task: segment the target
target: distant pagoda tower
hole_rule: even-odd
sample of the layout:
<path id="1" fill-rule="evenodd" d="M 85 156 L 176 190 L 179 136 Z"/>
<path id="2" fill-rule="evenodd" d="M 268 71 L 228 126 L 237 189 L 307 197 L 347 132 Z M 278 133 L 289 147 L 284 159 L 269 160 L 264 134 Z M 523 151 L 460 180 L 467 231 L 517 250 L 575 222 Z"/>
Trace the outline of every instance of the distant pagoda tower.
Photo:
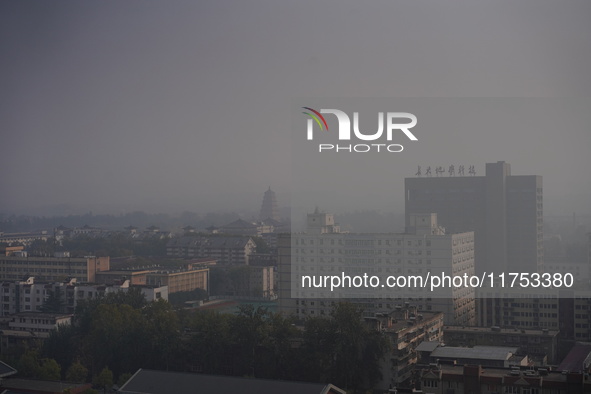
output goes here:
<path id="1" fill-rule="evenodd" d="M 259 220 L 264 221 L 268 219 L 272 219 L 276 221 L 280 220 L 278 208 L 277 200 L 275 192 L 270 189 L 270 186 L 264 195 L 259 217 Z"/>

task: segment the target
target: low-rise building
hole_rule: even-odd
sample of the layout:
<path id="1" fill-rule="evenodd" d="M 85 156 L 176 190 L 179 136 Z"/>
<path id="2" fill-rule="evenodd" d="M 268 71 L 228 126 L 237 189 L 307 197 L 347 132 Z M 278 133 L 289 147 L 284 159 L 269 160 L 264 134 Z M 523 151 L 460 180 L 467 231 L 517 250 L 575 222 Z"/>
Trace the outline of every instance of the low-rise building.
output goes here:
<path id="1" fill-rule="evenodd" d="M 72 314 L 38 313 L 20 313 L 12 316 L 13 320 L 8 325 L 10 330 L 21 331 L 29 331 L 37 334 L 48 333 L 62 326 L 69 325 L 71 324 Z"/>
<path id="2" fill-rule="evenodd" d="M 192 291 L 196 289 L 202 289 L 209 293 L 209 268 L 189 267 L 193 269 L 161 270 L 150 272 L 146 274 L 146 284 L 156 286 L 167 286 L 169 294 L 186 291 Z"/>
<path id="3" fill-rule="evenodd" d="M 99 298 L 107 294 L 121 291 L 126 292 L 132 287 L 129 280 L 116 284 L 109 285 L 93 284 L 78 284 L 75 278 L 62 282 L 36 282 L 35 278 L 31 277 L 24 281 L 5 282 L 0 283 L 0 316 L 8 316 L 20 313 L 40 312 L 51 295 L 59 297 L 59 309 L 68 313 L 73 313 L 79 301 Z M 168 288 L 165 286 L 144 285 L 138 286 L 148 302 L 162 299 L 168 300 Z"/>
<path id="4" fill-rule="evenodd" d="M 248 265 L 249 261 L 250 255 L 256 251 L 256 243 L 249 237 L 221 236 L 186 236 L 172 239 L 167 244 L 167 255 L 171 257 L 184 258 L 203 258 L 216 260 L 219 264 L 236 265 Z"/>
<path id="5" fill-rule="evenodd" d="M 499 393 L 520 394 L 581 394 L 591 392 L 591 380 L 588 374 L 580 372 L 569 372 L 563 373 L 542 368 L 535 369 L 530 367 L 514 368 L 484 368 L 479 365 L 468 365 L 436 364 L 422 370 L 420 376 L 420 388 L 424 393 L 441 394 L 495 394 Z"/>
<path id="6" fill-rule="evenodd" d="M 525 355 L 518 355 L 519 348 L 515 347 L 489 346 L 460 347 L 448 346 L 437 346 L 430 354 L 428 359 L 429 363 L 434 363 L 446 361 L 460 365 L 469 364 L 474 364 L 481 365 L 485 367 L 498 367 L 525 366 L 529 365 L 529 358 Z"/>
<path id="7" fill-rule="evenodd" d="M 0 353 L 5 354 L 15 347 L 32 346 L 38 345 L 38 342 L 49 337 L 51 331 L 52 331 L 71 324 L 72 314 L 36 313 L 20 313 L 13 315 L 8 323 L 8 327 L 3 328 L 0 332 Z"/>
<path id="8" fill-rule="evenodd" d="M 381 314 L 365 320 L 389 337 L 392 346 L 382 362 L 381 370 L 383 378 L 376 388 L 384 390 L 397 386 L 410 379 L 418 359 L 417 347 L 424 341 L 438 341 L 442 340 L 443 313 L 437 312 L 419 312 L 416 307 L 408 305 L 404 307 L 397 307 L 391 314 Z"/>
<path id="9" fill-rule="evenodd" d="M 219 232 L 221 233 L 237 235 L 254 236 L 260 236 L 265 233 L 272 233 L 274 229 L 272 225 L 267 224 L 263 222 L 248 222 L 242 219 L 238 219 L 219 228 Z"/>
<path id="10" fill-rule="evenodd" d="M 275 292 L 274 267 L 266 266 L 245 266 L 241 267 L 230 267 L 228 274 L 231 284 L 223 294 L 237 297 L 260 297 L 270 299 L 275 298 Z"/>
<path id="11" fill-rule="evenodd" d="M 591 341 L 591 290 L 586 286 L 575 286 L 571 288 L 554 288 L 540 289 L 538 294 L 529 289 L 525 292 L 518 288 L 506 288 L 494 291 L 487 289 L 478 289 L 478 300 L 479 306 L 478 321 L 480 326 L 496 326 L 521 330 L 536 329 L 560 330 L 560 339 L 575 341 Z"/>
<path id="12" fill-rule="evenodd" d="M 24 246 L 20 245 L 21 246 L 0 246 L 0 255 L 5 256 L 10 256 L 17 255 L 24 251 Z"/>
<path id="13" fill-rule="evenodd" d="M 559 330 L 509 329 L 501 328 L 496 326 L 490 327 L 445 326 L 443 330 L 443 339 L 445 344 L 450 346 L 467 347 L 471 347 L 479 345 L 484 346 L 501 346 L 518 347 L 522 353 L 526 354 L 534 360 L 553 364 L 557 362 Z"/>
<path id="14" fill-rule="evenodd" d="M 96 282 L 102 284 L 106 284 L 111 285 L 116 283 L 120 283 L 126 280 L 130 280 L 132 285 L 145 285 L 147 281 L 147 274 L 156 271 L 152 269 L 136 269 L 134 270 L 111 270 L 99 272 L 96 273 Z"/>
<path id="15" fill-rule="evenodd" d="M 102 271 L 106 271 L 110 269 L 110 261 L 109 257 L 100 257 L 90 256 L 81 258 L 71 257 L 68 252 L 59 252 L 53 257 L 11 256 L 0 256 L 0 281 L 14 281 L 33 276 L 39 280 L 48 281 L 61 281 L 67 278 L 75 278 L 80 282 L 94 282 L 96 278 L 96 273 Z"/>
<path id="16" fill-rule="evenodd" d="M 10 233 L 0 232 L 0 243 L 5 243 L 9 245 L 14 245 L 18 244 L 23 245 L 28 245 L 37 240 L 47 241 L 49 235 L 47 231 L 40 231 L 38 232 L 18 232 Z"/>

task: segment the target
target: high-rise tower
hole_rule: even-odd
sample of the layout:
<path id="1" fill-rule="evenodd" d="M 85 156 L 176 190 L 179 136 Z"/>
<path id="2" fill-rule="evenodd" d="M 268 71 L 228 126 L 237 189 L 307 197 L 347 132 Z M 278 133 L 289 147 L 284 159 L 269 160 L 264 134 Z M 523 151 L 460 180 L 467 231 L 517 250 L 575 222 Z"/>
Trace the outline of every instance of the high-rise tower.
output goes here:
<path id="1" fill-rule="evenodd" d="M 475 231 L 476 272 L 538 272 L 543 270 L 543 224 L 542 177 L 533 175 L 525 176 L 514 176 L 508 163 L 501 161 L 495 163 L 487 163 L 485 176 L 418 177 L 405 179 L 405 201 L 406 225 L 409 226 L 410 214 L 435 212 L 450 232 Z"/>

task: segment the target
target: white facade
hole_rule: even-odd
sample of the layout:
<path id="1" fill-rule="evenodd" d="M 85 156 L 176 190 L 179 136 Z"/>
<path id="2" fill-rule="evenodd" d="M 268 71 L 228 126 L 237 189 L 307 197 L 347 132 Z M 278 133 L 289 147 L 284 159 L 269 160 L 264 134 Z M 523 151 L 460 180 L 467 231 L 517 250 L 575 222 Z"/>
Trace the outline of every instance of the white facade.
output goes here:
<path id="1" fill-rule="evenodd" d="M 9 322 L 9 329 L 16 331 L 27 331 L 37 333 L 48 333 L 58 328 L 63 325 L 70 325 L 71 321 L 72 315 L 67 315 L 43 313 L 22 313 L 14 316 L 13 321 Z"/>
<path id="2" fill-rule="evenodd" d="M 318 227 L 313 227 L 311 233 L 292 234 L 291 239 L 283 238 L 279 248 L 280 298 L 280 310 L 304 318 L 308 316 L 329 315 L 332 301 L 347 298 L 352 301 L 345 290 L 336 289 L 326 298 L 327 290 L 323 289 L 322 298 L 314 299 L 314 289 L 308 289 L 300 293 L 297 289 L 291 290 L 295 283 L 299 283 L 302 276 L 340 275 L 346 271 L 350 275 L 373 274 L 381 277 L 419 275 L 424 277 L 429 273 L 451 272 L 455 275 L 474 275 L 474 234 L 470 232 L 458 234 L 445 234 L 443 229 L 437 225 L 436 215 L 424 214 L 414 217 L 414 233 L 405 234 L 385 233 L 335 233 L 316 231 Z M 471 287 L 452 288 L 447 289 L 444 297 L 431 298 L 425 289 L 405 289 L 404 293 L 417 291 L 414 297 L 396 297 L 393 289 L 391 298 L 377 298 L 378 290 L 370 288 L 364 289 L 365 293 L 354 302 L 362 303 L 366 316 L 372 316 L 376 313 L 389 313 L 397 305 L 409 300 L 421 310 L 445 312 L 445 324 L 472 325 L 476 323 L 474 291 Z M 309 215 L 308 222 L 316 217 L 316 213 Z M 327 224 L 321 221 L 320 229 Z"/>
<path id="3" fill-rule="evenodd" d="M 34 278 L 30 277 L 26 281 L 20 282 L 4 282 L 0 284 L 0 316 L 6 316 L 19 313 L 36 312 L 40 312 L 42 306 L 51 293 L 59 291 L 63 302 L 64 308 L 69 312 L 73 313 L 79 301 L 84 300 L 99 298 L 109 293 L 113 293 L 121 291 L 127 292 L 130 288 L 129 279 L 120 285 L 105 286 L 107 285 L 77 284 L 74 279 L 68 282 L 54 283 L 35 283 Z M 144 296 L 148 302 L 157 300 L 161 298 L 168 300 L 168 286 L 153 287 L 143 286 L 141 289 Z"/>

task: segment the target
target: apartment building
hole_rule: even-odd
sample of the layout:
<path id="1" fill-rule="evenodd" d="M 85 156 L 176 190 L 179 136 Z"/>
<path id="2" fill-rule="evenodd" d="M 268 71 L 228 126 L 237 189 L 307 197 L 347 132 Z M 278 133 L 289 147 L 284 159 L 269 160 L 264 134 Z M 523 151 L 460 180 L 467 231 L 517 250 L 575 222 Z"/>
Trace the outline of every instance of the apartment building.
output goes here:
<path id="1" fill-rule="evenodd" d="M 250 237 L 223 236 L 215 235 L 213 236 L 187 236 L 171 239 L 167 244 L 167 255 L 171 257 L 184 258 L 204 258 L 217 260 L 218 264 L 235 265 L 248 265 L 249 261 L 250 255 L 256 251 L 256 245 Z"/>
<path id="2" fill-rule="evenodd" d="M 32 276 L 38 280 L 51 282 L 62 281 L 68 278 L 74 278 L 81 282 L 94 282 L 96 278 L 96 273 L 102 271 L 106 271 L 110 269 L 110 261 L 109 257 L 99 257 L 91 256 L 79 258 L 70 256 L 69 252 L 60 252 L 51 257 L 35 257 L 29 256 L 25 253 L 20 256 L 0 256 L 0 281 L 16 281 L 25 279 Z"/>
<path id="3" fill-rule="evenodd" d="M 167 286 L 169 294 L 186 291 L 192 291 L 196 289 L 202 289 L 209 292 L 209 268 L 196 268 L 192 269 L 187 269 L 167 270 L 163 269 L 147 273 L 146 276 L 146 284 L 156 286 Z"/>
<path id="4" fill-rule="evenodd" d="M 409 380 L 419 359 L 417 348 L 424 341 L 441 341 L 444 315 L 439 312 L 429 312 L 419 311 L 416 306 L 406 304 L 396 306 L 389 314 L 378 314 L 374 317 L 364 319 L 375 329 L 380 331 L 390 339 L 391 347 L 381 363 L 382 380 L 375 386 L 379 389 L 387 390 Z"/>
<path id="5" fill-rule="evenodd" d="M 424 393 L 441 394 L 497 394 L 501 393 L 518 394 L 581 394 L 591 392 L 591 380 L 586 372 L 561 372 L 551 371 L 545 368 L 484 368 L 479 365 L 466 365 L 438 364 L 422 370 L 420 378 L 420 388 Z"/>
<path id="6" fill-rule="evenodd" d="M 534 361 L 543 364 L 553 364 L 558 362 L 558 343 L 559 331 L 546 329 L 528 329 L 502 328 L 497 326 L 487 327 L 445 326 L 443 329 L 443 340 L 446 346 L 468 347 L 481 346 L 509 346 L 518 347 L 521 353 L 526 354 Z"/>
<path id="7" fill-rule="evenodd" d="M 114 285 L 80 284 L 74 278 L 64 282 L 39 282 L 32 277 L 24 281 L 0 282 L 0 316 L 8 316 L 20 313 L 31 313 L 40 312 L 47 299 L 52 295 L 59 295 L 61 302 L 61 308 L 64 312 L 73 313 L 79 301 L 99 298 L 107 294 L 121 291 L 126 292 L 131 288 L 130 280 Z M 148 302 L 160 299 L 168 300 L 168 288 L 164 286 L 151 286 L 145 285 L 140 287 L 142 293 Z"/>
<path id="8" fill-rule="evenodd" d="M 283 234 L 279 241 L 279 271 L 280 311 L 302 318 L 318 315 L 328 315 L 330 311 L 330 299 L 346 299 L 361 306 L 366 316 L 372 316 L 376 313 L 390 313 L 394 307 L 408 299 L 422 311 L 437 311 L 445 313 L 445 324 L 475 325 L 476 321 L 476 307 L 473 288 L 452 286 L 446 289 L 440 289 L 436 295 L 424 290 L 409 287 L 397 293 L 395 288 L 380 292 L 375 289 L 364 289 L 354 295 L 341 290 L 332 291 L 326 288 L 309 290 L 301 287 L 302 276 L 315 275 L 321 277 L 341 274 L 346 271 L 358 274 L 364 272 L 382 276 L 424 276 L 445 272 L 451 275 L 472 275 L 474 271 L 474 233 L 447 234 L 438 224 L 436 214 L 412 214 L 412 225 L 405 234 L 381 233 L 343 233 L 335 223 L 332 215 L 316 211 L 308 216 L 308 228 L 305 233 Z"/>

